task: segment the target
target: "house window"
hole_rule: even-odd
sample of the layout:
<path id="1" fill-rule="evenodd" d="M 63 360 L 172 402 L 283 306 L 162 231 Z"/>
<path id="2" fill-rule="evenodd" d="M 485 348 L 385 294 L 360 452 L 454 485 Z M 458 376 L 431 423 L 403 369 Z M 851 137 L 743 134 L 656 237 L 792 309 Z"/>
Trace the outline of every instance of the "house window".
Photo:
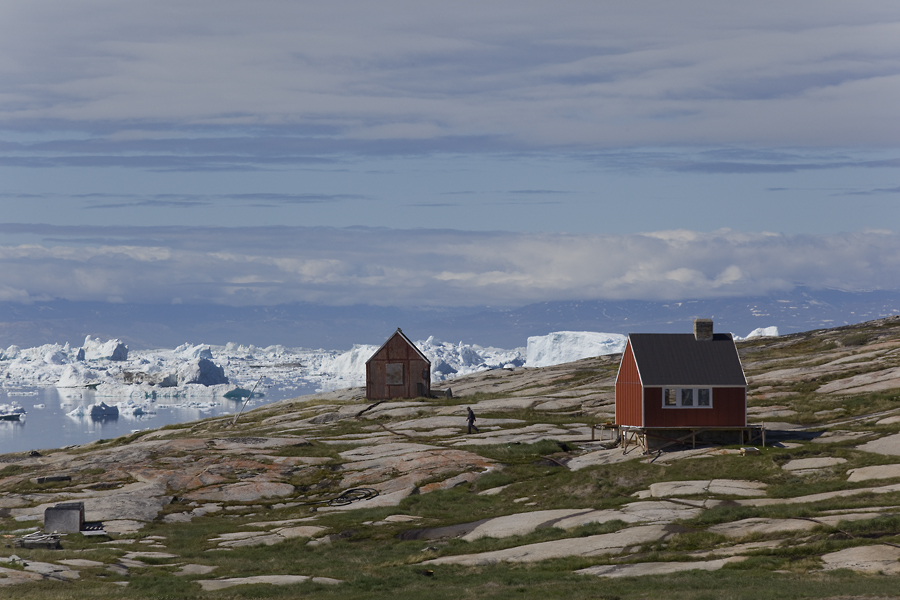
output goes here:
<path id="1" fill-rule="evenodd" d="M 677 406 L 677 396 L 676 394 L 677 390 L 673 388 L 666 388 L 663 390 L 664 400 L 664 406 L 672 407 Z"/>
<path id="2" fill-rule="evenodd" d="M 404 367 L 403 363 L 386 363 L 386 376 L 385 383 L 388 385 L 404 385 Z"/>
<path id="3" fill-rule="evenodd" d="M 711 388 L 663 388 L 663 408 L 712 408 L 712 397 Z"/>
<path id="4" fill-rule="evenodd" d="M 697 405 L 703 407 L 711 407 L 711 392 L 710 388 L 698 388 L 697 391 Z"/>

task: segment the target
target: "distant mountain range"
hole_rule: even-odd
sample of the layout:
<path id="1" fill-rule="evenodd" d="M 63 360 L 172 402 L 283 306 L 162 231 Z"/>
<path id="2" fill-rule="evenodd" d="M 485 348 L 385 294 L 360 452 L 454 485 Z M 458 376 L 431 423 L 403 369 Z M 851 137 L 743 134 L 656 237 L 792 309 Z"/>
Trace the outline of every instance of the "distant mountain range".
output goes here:
<path id="1" fill-rule="evenodd" d="M 262 346 L 280 344 L 285 346 L 345 350 L 356 344 L 380 344 L 399 326 L 414 340 L 433 335 L 440 340 L 509 348 L 525 346 L 528 337 L 559 331 L 596 331 L 612 333 L 647 332 L 690 332 L 694 317 L 714 318 L 716 331 L 729 331 L 742 336 L 759 327 L 777 326 L 782 334 L 845 325 L 900 314 L 900 291 L 849 292 L 798 288 L 792 292 L 770 296 L 669 301 L 561 301 L 537 303 L 514 309 L 483 307 L 451 308 L 409 308 L 360 305 L 335 307 L 305 303 L 273 306 L 232 307 L 209 305 L 161 305 L 115 304 L 58 300 L 31 304 L 0 303 L 0 348 L 14 344 L 23 347 L 66 342 L 80 346 L 87 334 L 102 338 L 119 338 L 134 349 L 171 348 L 186 342 L 217 344 L 232 342 Z"/>

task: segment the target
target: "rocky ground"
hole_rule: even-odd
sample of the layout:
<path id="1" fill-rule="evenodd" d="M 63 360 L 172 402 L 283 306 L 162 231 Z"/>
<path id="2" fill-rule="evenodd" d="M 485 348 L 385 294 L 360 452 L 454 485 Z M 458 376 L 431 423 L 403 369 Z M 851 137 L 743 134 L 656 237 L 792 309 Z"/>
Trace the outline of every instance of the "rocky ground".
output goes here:
<path id="1" fill-rule="evenodd" d="M 616 446 L 614 432 L 602 426 L 614 420 L 614 382 L 619 356 L 602 357 L 554 367 L 491 371 L 450 381 L 454 398 L 368 404 L 358 388 L 275 403 L 232 419 L 212 419 L 82 446 L 0 457 L 0 524 L 7 546 L 0 549 L 0 586 L 15 586 L 19 597 L 45 597 L 50 588 L 64 597 L 102 597 L 104 593 L 182 597 L 225 590 L 283 590 L 287 597 L 304 590 L 337 597 L 374 597 L 373 581 L 381 582 L 383 595 L 428 594 L 438 597 L 525 597 L 550 585 L 581 598 L 600 588 L 626 595 L 658 594 L 647 581 L 681 581 L 686 586 L 729 587 L 733 597 L 764 597 L 773 578 L 802 584 L 780 588 L 780 597 L 876 597 L 900 583 L 900 318 L 740 344 L 750 385 L 750 423 L 766 424 L 768 445 L 757 453 L 735 446 L 676 447 L 649 456 Z M 88 522 L 103 523 L 100 536 L 65 535 L 61 551 L 14 548 L 14 541 L 42 526 L 44 509 L 59 502 L 83 501 Z M 466 434 L 466 406 L 477 413 L 479 433 Z M 536 580 L 520 592 L 508 574 Z"/>

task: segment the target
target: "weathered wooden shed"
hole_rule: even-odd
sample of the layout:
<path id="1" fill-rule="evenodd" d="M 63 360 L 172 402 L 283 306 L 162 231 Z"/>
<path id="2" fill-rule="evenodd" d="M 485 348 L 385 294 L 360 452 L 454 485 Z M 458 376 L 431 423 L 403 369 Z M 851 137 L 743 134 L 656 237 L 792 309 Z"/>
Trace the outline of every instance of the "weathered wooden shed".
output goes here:
<path id="1" fill-rule="evenodd" d="M 370 400 L 383 400 L 397 398 L 429 397 L 431 392 L 430 385 L 431 377 L 430 372 L 431 362 L 403 333 L 399 327 L 394 334 L 378 349 L 366 363 L 366 397 Z"/>
<path id="2" fill-rule="evenodd" d="M 639 436 L 646 450 L 650 447 L 650 438 L 681 442 L 688 437 L 694 442 L 698 433 L 714 430 L 736 430 L 741 432 L 742 444 L 747 426 L 746 398 L 747 382 L 732 334 L 715 334 L 711 319 L 696 319 L 693 334 L 629 334 L 616 379 L 616 425 Z"/>

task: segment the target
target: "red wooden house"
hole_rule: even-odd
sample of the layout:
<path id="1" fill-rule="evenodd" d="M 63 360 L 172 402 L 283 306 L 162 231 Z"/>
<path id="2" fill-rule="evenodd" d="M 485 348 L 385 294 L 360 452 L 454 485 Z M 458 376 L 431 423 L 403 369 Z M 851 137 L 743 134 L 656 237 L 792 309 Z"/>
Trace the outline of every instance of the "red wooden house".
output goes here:
<path id="1" fill-rule="evenodd" d="M 684 430 L 692 439 L 699 430 L 720 429 L 742 429 L 747 429 L 746 396 L 747 383 L 732 334 L 713 334 L 713 322 L 707 318 L 694 321 L 694 334 L 629 334 L 616 379 L 616 426 L 640 430 L 646 450 L 648 431 L 652 437 L 681 441 L 675 433 L 668 434 L 652 430 Z"/>
<path id="2" fill-rule="evenodd" d="M 366 397 L 370 400 L 383 400 L 397 398 L 429 397 L 431 392 L 430 387 L 430 360 L 399 329 L 378 349 L 366 363 Z"/>

